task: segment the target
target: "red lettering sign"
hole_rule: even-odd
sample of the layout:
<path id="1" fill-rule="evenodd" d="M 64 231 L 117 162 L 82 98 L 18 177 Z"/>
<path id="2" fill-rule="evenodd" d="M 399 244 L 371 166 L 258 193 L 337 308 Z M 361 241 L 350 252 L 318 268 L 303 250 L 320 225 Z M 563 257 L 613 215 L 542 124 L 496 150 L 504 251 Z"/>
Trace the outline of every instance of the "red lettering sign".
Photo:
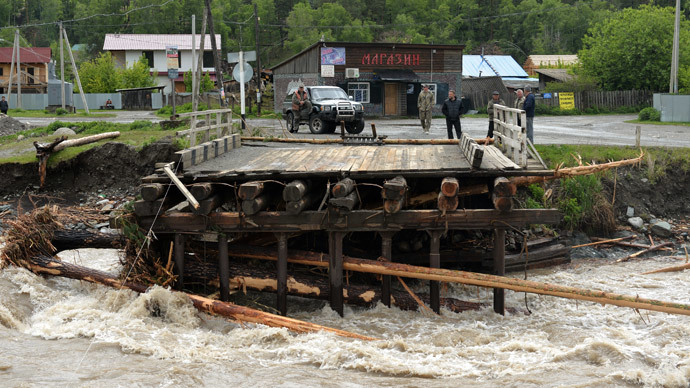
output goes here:
<path id="1" fill-rule="evenodd" d="M 361 64 L 364 65 L 392 65 L 415 66 L 420 66 L 420 54 L 383 53 L 368 53 L 362 55 Z"/>
<path id="2" fill-rule="evenodd" d="M 370 54 L 364 54 L 362 58 L 361 64 L 364 65 L 368 65 L 370 60 Z"/>

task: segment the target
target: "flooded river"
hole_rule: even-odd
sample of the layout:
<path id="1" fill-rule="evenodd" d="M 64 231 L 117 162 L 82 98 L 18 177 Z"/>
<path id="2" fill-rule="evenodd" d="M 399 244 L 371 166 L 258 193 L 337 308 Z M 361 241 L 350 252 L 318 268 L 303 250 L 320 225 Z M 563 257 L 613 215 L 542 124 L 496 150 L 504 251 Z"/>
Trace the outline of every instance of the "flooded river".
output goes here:
<path id="1" fill-rule="evenodd" d="M 61 386 L 78 387 L 174 387 L 209 386 L 358 387 L 382 386 L 427 387 L 467 386 L 490 387 L 578 387 L 639 386 L 687 387 L 690 383 L 690 318 L 535 295 L 506 291 L 506 304 L 521 311 L 504 317 L 494 314 L 490 308 L 459 314 L 444 311 L 441 317 L 378 306 L 368 309 L 346 307 L 344 319 L 321 303 L 289 298 L 290 316 L 378 338 L 370 343 L 321 333 L 296 336 L 286 330 L 253 325 L 242 325 L 199 313 L 187 301 L 162 288 L 142 295 L 68 279 L 38 277 L 23 269 L 8 268 L 0 272 L 0 378 L 3 387 Z M 531 272 L 528 279 L 585 288 L 592 288 L 662 300 L 690 303 L 689 272 L 639 275 L 646 270 L 679 264 L 671 259 L 657 258 L 618 263 L 608 260 L 577 260 L 567 267 Z M 117 269 L 114 251 L 60 255 L 65 260 L 112 272 Z M 446 296 L 490 303 L 492 291 L 449 284 Z M 158 305 L 159 316 L 153 316 L 148 306 Z M 526 315 L 525 302 L 532 314 Z"/>

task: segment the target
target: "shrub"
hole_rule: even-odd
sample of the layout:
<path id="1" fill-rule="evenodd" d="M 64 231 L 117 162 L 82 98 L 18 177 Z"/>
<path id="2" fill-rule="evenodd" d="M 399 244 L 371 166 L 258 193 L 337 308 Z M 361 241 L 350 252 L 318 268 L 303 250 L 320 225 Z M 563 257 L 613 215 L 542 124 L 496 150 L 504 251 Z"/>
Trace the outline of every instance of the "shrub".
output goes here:
<path id="1" fill-rule="evenodd" d="M 645 108 L 640 111 L 638 116 L 640 121 L 660 121 L 660 112 L 654 108 L 652 107 L 648 107 L 646 108 Z"/>
<path id="2" fill-rule="evenodd" d="M 57 108 L 55 112 L 58 116 L 67 114 L 69 112 L 66 109 L 62 108 Z"/>

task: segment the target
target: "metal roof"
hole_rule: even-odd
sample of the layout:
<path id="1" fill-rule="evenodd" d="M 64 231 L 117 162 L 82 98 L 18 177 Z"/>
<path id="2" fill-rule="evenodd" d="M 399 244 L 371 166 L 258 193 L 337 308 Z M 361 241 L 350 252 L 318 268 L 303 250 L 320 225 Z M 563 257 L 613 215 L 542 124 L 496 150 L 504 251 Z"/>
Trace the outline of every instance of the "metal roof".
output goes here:
<path id="1" fill-rule="evenodd" d="M 177 46 L 179 50 L 192 50 L 192 34 L 106 34 L 103 49 L 105 51 L 134 50 L 165 50 L 167 46 Z M 204 51 L 211 51 L 211 41 L 210 34 L 205 34 Z M 221 48 L 221 35 L 215 34 L 217 48 Z M 200 49 L 201 34 L 196 34 L 196 48 Z"/>
<path id="2" fill-rule="evenodd" d="M 49 63 L 51 59 L 51 48 L 47 47 L 20 47 L 20 61 L 23 63 Z M 13 47 L 0 47 L 0 63 L 10 63 L 12 60 Z"/>
<path id="3" fill-rule="evenodd" d="M 527 78 L 528 74 L 524 70 L 510 55 L 463 55 L 463 77 L 486 77 L 490 76 L 511 77 Z"/>

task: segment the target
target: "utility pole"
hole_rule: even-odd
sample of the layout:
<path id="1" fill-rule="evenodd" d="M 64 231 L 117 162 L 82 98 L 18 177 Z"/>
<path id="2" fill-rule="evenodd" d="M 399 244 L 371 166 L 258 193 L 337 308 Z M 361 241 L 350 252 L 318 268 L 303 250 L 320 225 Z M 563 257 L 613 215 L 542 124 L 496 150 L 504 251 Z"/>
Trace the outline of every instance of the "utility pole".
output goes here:
<path id="1" fill-rule="evenodd" d="M 203 59 L 205 47 L 205 41 L 207 21 L 207 15 L 205 11 L 202 18 L 202 25 L 200 43 L 200 52 L 197 61 L 197 72 L 194 76 L 196 80 L 195 88 L 192 93 L 198 98 L 195 100 L 193 100 L 193 111 L 197 111 L 199 102 L 200 92 L 201 77 L 203 70 Z M 194 120 L 194 118 L 191 119 Z"/>
<path id="2" fill-rule="evenodd" d="M 78 70 L 76 66 L 73 54 L 68 37 L 65 30 L 63 28 L 63 35 L 67 48 L 71 62 L 76 81 L 79 89 L 81 98 L 84 106 L 85 111 L 88 115 L 90 112 L 88 106 L 79 77 Z"/>
<path id="3" fill-rule="evenodd" d="M 255 32 L 256 54 L 256 90 L 257 116 L 261 116 L 261 101 L 262 97 L 261 78 L 261 63 L 260 59 L 259 28 L 259 21 L 258 10 L 256 2 L 254 3 L 255 25 Z"/>
<path id="4" fill-rule="evenodd" d="M 60 21 L 59 26 L 60 33 L 59 34 L 60 39 L 59 41 L 60 61 L 61 83 L 61 105 L 62 109 L 65 109 L 65 92 L 64 69 L 63 45 L 63 25 Z"/>
<path id="5" fill-rule="evenodd" d="M 20 43 L 20 34 L 18 28 L 15 32 L 15 42 L 17 49 L 16 55 L 17 61 L 17 108 L 22 109 L 21 87 L 22 81 L 21 71 L 20 48 L 21 48 Z"/>
<path id="6" fill-rule="evenodd" d="M 220 62 L 218 54 L 217 44 L 215 38 L 212 15 L 211 9 L 210 0 L 205 0 L 206 10 L 208 17 L 208 24 L 210 32 L 211 38 L 211 44 L 213 52 L 214 60 L 214 65 L 216 73 L 216 77 L 219 87 L 221 91 L 221 97 L 220 101 L 221 107 L 225 107 L 225 101 L 223 97 L 224 95 L 224 88 L 223 77 L 220 66 Z"/>
<path id="7" fill-rule="evenodd" d="M 196 96 L 194 93 L 196 81 L 196 73 L 195 69 L 196 63 L 196 43 L 195 20 L 195 15 L 192 15 L 192 54 L 191 69 L 192 83 L 191 81 L 192 87 L 192 105 L 195 106 Z M 202 38 L 203 40 L 203 35 Z"/>
<path id="8" fill-rule="evenodd" d="M 678 93 L 678 75 L 679 53 L 679 41 L 680 19 L 680 0 L 676 0 L 676 6 L 675 17 L 674 30 L 672 58 L 669 93 Z"/>
<path id="9" fill-rule="evenodd" d="M 6 99 L 9 105 L 10 101 L 10 98 L 12 86 L 12 80 L 14 72 L 14 67 L 16 59 L 16 34 L 15 36 L 15 40 L 13 43 L 13 49 L 12 53 L 11 66 L 8 82 L 7 98 Z"/>

